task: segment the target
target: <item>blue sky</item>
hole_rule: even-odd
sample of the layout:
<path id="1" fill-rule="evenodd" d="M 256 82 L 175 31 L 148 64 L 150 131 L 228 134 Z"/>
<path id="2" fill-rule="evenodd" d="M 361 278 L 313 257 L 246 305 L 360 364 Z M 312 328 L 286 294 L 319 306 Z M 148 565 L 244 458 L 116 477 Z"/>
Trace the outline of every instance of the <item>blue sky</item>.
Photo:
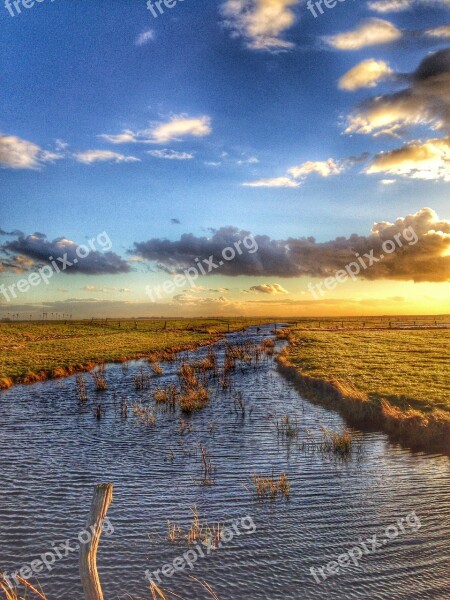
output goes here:
<path id="1" fill-rule="evenodd" d="M 288 314 L 349 314 L 353 312 L 428 312 L 444 312 L 449 289 L 448 250 L 450 158 L 449 128 L 450 58 L 450 4 L 446 1 L 394 0 L 344 1 L 314 18 L 303 0 L 183 1 L 154 18 L 144 2 L 44 0 L 14 16 L 0 3 L 0 23 L 4 44 L 1 70 L 0 155 L 1 230 L 23 234 L 4 236 L 2 280 L 8 286 L 49 261 L 30 252 L 26 237 L 38 231 L 42 240 L 66 239 L 79 244 L 105 230 L 112 242 L 112 252 L 128 263 L 129 271 L 65 273 L 10 302 L 1 297 L 0 311 L 41 311 L 41 304 L 85 316 L 89 314 L 249 314 L 253 311 Z M 134 255 L 135 243 L 166 239 L 176 243 L 184 233 L 199 240 L 226 226 L 279 241 L 314 237 L 317 269 L 299 264 L 298 277 L 262 263 L 254 273 L 236 263 L 235 272 L 215 274 L 198 282 L 198 290 L 169 295 L 155 306 L 146 298 L 145 285 L 161 285 L 171 271 L 181 271 L 195 254 L 180 255 L 180 247 L 170 247 L 176 256 Z M 423 231 L 424 254 L 435 226 L 442 235 L 432 262 L 411 265 L 411 277 L 393 263 L 388 271 L 349 282 L 317 302 L 307 293 L 307 283 L 336 269 L 323 257 L 326 245 L 339 236 L 364 235 L 370 248 L 372 225 L 418 214 L 423 207 L 431 207 Z M 418 71 L 428 56 L 430 64 Z"/>

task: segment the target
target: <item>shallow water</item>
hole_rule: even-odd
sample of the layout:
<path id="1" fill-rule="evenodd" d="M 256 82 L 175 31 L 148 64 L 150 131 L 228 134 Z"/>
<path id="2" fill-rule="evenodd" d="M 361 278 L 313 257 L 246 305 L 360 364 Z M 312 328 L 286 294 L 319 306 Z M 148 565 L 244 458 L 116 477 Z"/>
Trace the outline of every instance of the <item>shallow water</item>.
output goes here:
<path id="1" fill-rule="evenodd" d="M 320 438 L 322 426 L 342 429 L 342 417 L 307 401 L 277 372 L 274 362 L 268 358 L 256 368 L 237 369 L 232 376 L 232 391 L 219 391 L 216 386 L 210 406 L 190 418 L 193 432 L 179 435 L 179 415 L 158 410 L 156 426 L 146 426 L 130 411 L 125 419 L 118 408 L 121 396 L 130 404 L 139 399 L 153 406 L 152 390 L 177 380 L 178 363 L 164 363 L 164 376 L 153 379 L 150 390 L 136 392 L 133 377 L 146 362 L 132 362 L 125 374 L 119 364 L 107 367 L 108 392 L 95 393 L 91 375 L 85 375 L 90 401 L 85 407 L 77 401 L 75 377 L 28 386 L 17 386 L 0 395 L 0 474 L 0 569 L 10 574 L 52 549 L 52 543 L 76 542 L 88 514 L 94 483 L 114 482 L 114 500 L 108 514 L 115 533 L 102 536 L 98 562 L 106 599 L 150 597 L 144 571 L 155 571 L 189 550 L 184 543 L 173 544 L 167 540 L 167 519 L 189 527 L 192 507 L 196 504 L 202 519 L 212 523 L 251 516 L 257 531 L 237 536 L 195 563 L 193 571 L 178 572 L 160 584 L 190 600 L 202 600 L 210 597 L 188 574 L 210 582 L 221 600 L 354 599 L 448 599 L 450 595 L 450 462 L 445 456 L 412 453 L 390 443 L 384 434 L 355 432 L 361 448 L 352 458 L 344 461 L 290 444 L 278 436 L 274 420 L 287 414 L 300 420 L 299 443 L 307 437 Z M 402 534 L 318 584 L 309 569 L 322 567 L 367 538 L 386 539 L 385 529 L 413 511 L 420 520 L 420 529 L 404 523 Z M 56 561 L 51 570 L 38 575 L 49 600 L 83 600 L 78 574 L 77 552 Z M 252 495 L 249 479 L 254 471 L 270 474 L 273 469 L 276 474 L 287 471 L 291 482 L 291 499 L 261 502 Z M 206 445 L 216 468 L 214 485 L 200 485 L 199 441 Z M 256 340 L 270 333 L 267 327 L 258 334 L 252 328 L 244 334 L 230 334 L 227 341 Z M 242 390 L 248 408 L 244 419 L 234 411 L 233 392 Z M 93 414 L 93 403 L 102 397 L 106 412 L 99 422 Z M 207 349 L 199 349 L 188 358 L 204 356 Z M 219 356 L 223 356 L 223 342 L 216 345 Z"/>

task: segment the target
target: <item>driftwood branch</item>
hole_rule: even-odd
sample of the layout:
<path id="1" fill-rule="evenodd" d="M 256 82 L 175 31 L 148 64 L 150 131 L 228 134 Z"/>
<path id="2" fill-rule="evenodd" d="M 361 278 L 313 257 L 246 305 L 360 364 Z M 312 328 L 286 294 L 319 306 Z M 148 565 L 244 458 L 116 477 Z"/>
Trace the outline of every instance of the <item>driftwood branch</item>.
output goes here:
<path id="1" fill-rule="evenodd" d="M 97 570 L 96 557 L 105 518 L 113 496 L 113 485 L 108 483 L 95 486 L 94 493 L 89 516 L 86 526 L 86 531 L 90 532 L 91 536 L 90 542 L 86 544 L 81 544 L 80 551 L 80 575 L 84 593 L 86 600 L 104 600 L 100 582 Z"/>

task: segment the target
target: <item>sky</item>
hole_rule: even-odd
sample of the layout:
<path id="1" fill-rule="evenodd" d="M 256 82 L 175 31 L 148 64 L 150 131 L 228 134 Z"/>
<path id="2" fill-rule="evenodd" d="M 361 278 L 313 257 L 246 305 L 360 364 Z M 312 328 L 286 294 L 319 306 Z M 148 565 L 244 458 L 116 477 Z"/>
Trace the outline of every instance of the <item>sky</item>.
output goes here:
<path id="1" fill-rule="evenodd" d="M 319 2 L 300 0 L 171 0 L 149 3 L 144 0 L 23 0 L 0 2 L 0 26 L 3 52 L 0 75 L 0 318 L 90 317 L 297 316 L 419 314 L 450 313 L 450 0 L 347 0 Z"/>

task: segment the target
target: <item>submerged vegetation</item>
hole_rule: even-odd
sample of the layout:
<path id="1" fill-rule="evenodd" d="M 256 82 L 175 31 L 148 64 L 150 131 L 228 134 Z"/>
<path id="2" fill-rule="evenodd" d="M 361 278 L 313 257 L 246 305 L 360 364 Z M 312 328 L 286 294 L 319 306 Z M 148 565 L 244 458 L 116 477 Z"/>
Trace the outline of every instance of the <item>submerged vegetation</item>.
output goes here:
<path id="1" fill-rule="evenodd" d="M 252 481 L 255 493 L 258 499 L 268 499 L 275 500 L 278 496 L 286 498 L 289 498 L 290 492 L 290 483 L 287 474 L 284 472 L 277 477 L 273 473 L 269 476 L 258 475 L 255 471 Z"/>
<path id="2" fill-rule="evenodd" d="M 223 528 L 220 522 L 211 525 L 207 522 L 202 522 L 198 511 L 197 504 L 192 507 L 192 519 L 188 529 L 184 530 L 180 525 L 167 521 L 168 533 L 166 538 L 173 543 L 179 543 L 184 540 L 188 546 L 200 543 L 205 544 L 212 549 L 216 549 L 220 541 Z"/>

